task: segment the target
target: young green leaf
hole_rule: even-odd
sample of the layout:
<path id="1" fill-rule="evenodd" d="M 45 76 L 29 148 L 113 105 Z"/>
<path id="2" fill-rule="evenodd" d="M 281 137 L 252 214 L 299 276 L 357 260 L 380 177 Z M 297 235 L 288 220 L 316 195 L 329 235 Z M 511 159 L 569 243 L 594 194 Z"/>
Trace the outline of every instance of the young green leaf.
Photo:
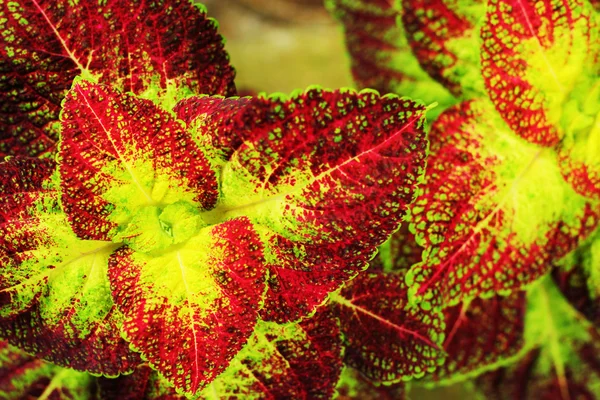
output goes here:
<path id="1" fill-rule="evenodd" d="M 151 2 L 110 0 L 97 2 L 19 0 L 0 2 L 0 67 L 2 79 L 0 85 L 0 157 L 7 154 L 38 155 L 53 151 L 60 129 L 58 122 L 61 103 L 76 76 L 80 75 L 101 83 L 109 83 L 125 92 L 131 91 L 146 98 L 154 98 L 169 103 L 190 93 L 230 95 L 236 93 L 233 81 L 234 74 L 215 22 L 207 17 L 204 9 L 196 7 L 186 0 L 163 0 Z"/>
<path id="2" fill-rule="evenodd" d="M 439 102 L 439 111 L 455 102 L 453 96 L 441 85 L 429 77 L 413 54 L 406 37 L 406 33 L 400 22 L 403 11 L 399 0 L 327 0 L 325 3 L 330 12 L 343 25 L 346 38 L 346 47 L 350 56 L 352 73 L 357 86 L 361 88 L 373 88 L 383 93 L 396 93 L 425 101 L 426 103 Z"/>
<path id="3" fill-rule="evenodd" d="M 36 358 L 10 345 L 6 342 L 0 341 L 0 397 L 5 400 L 38 399 L 69 400 L 85 400 L 92 399 L 93 378 L 88 374 L 56 366 Z"/>
<path id="4" fill-rule="evenodd" d="M 110 242 L 82 241 L 75 237 L 58 205 L 58 194 L 52 180 L 55 163 L 49 160 L 27 159 L 12 159 L 0 164 L 0 239 L 0 263 L 2 270 L 0 278 L 0 336 L 36 356 L 60 365 L 100 374 L 113 375 L 131 370 L 140 360 L 119 335 L 122 318 L 115 309 L 110 293 L 106 267 L 109 254 L 117 247 Z"/>
<path id="5" fill-rule="evenodd" d="M 164 249 L 173 244 L 182 243 L 207 224 L 198 212 L 213 208 L 217 202 L 218 186 L 215 175 L 208 162 L 179 121 L 151 101 L 142 99 L 130 94 L 124 94 L 106 86 L 79 81 L 67 95 L 61 116 L 63 127 L 60 151 L 60 169 L 63 207 L 76 234 L 83 239 L 122 241 L 135 250 L 146 252 Z"/>
<path id="6" fill-rule="evenodd" d="M 176 112 L 185 119 L 197 142 L 212 144 L 221 158 L 215 163 L 221 165 L 219 182 L 222 196 L 216 208 L 211 213 L 217 221 L 246 214 L 258 227 L 266 246 L 266 257 L 270 264 L 269 289 L 261 316 L 267 320 L 282 322 L 298 319 L 308 314 L 324 301 L 328 293 L 366 267 L 376 247 L 396 230 L 408 203 L 412 201 L 416 185 L 424 164 L 426 142 L 423 131 L 425 107 L 415 102 L 390 95 L 381 97 L 374 92 L 330 91 L 313 88 L 289 97 L 261 97 L 250 99 L 223 100 L 221 105 L 214 99 L 206 98 L 187 99 L 176 107 Z"/>
<path id="7" fill-rule="evenodd" d="M 485 2 L 478 0 L 457 1 L 453 0 L 402 0 L 403 13 L 402 18 L 403 25 L 413 52 L 424 70 L 434 79 L 439 82 L 453 94 L 457 97 L 471 97 L 485 93 L 480 67 L 478 23 L 485 13 Z"/>
<path id="8" fill-rule="evenodd" d="M 427 372 L 433 371 L 444 360 L 444 353 L 441 346 L 444 340 L 444 324 L 443 317 L 438 311 L 421 309 L 408 303 L 407 288 L 401 275 L 377 272 L 361 274 L 344 287 L 340 293 L 331 295 L 331 306 L 339 318 L 346 348 L 345 363 L 359 371 L 375 382 L 396 382 L 422 376 Z"/>
<path id="9" fill-rule="evenodd" d="M 143 254 L 126 246 L 119 249 L 111 256 L 108 273 L 115 302 L 125 317 L 123 328 L 125 336 L 132 346 L 179 391 L 188 394 L 196 394 L 224 370 L 232 359 L 243 347 L 254 329 L 262 296 L 265 289 L 265 270 L 260 239 L 247 218 L 238 218 L 204 229 L 186 242 L 161 253 Z"/>
<path id="10" fill-rule="evenodd" d="M 495 113 L 491 105 L 483 101 L 469 101 L 448 110 L 438 118 L 430 133 L 431 151 L 422 191 L 411 207 L 411 228 L 415 230 L 417 239 L 425 248 L 423 262 L 414 266 L 407 276 L 413 298 L 435 307 L 454 305 L 465 299 L 481 296 L 489 297 L 497 293 L 518 289 L 540 277 L 549 270 L 551 261 L 559 259 L 572 250 L 595 229 L 598 223 L 599 211 L 598 206 L 574 192 L 562 177 L 555 152 L 529 143 L 513 134 Z"/>

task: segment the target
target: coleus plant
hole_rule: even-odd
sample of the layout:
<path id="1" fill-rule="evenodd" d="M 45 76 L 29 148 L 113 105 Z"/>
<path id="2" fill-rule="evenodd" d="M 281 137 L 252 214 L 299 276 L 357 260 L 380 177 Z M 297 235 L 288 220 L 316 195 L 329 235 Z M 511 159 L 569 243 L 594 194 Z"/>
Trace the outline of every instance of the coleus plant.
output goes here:
<path id="1" fill-rule="evenodd" d="M 256 398 L 401 397 L 408 392 L 402 381 L 419 377 L 418 384 L 433 386 L 480 376 L 471 382 L 483 392 L 516 399 L 530 396 L 515 379 L 523 374 L 545 392 L 567 399 L 577 393 L 599 393 L 596 377 L 580 379 L 582 361 L 594 367 L 598 301 L 598 107 L 598 17 L 590 3 L 573 1 L 443 1 L 331 0 L 326 3 L 345 26 L 357 84 L 441 104 L 435 109 L 395 95 L 314 88 L 292 94 L 236 98 L 231 68 L 215 23 L 188 1 L 131 2 L 1 2 L 3 88 L 0 151 L 11 156 L 0 165 L 0 295 L 1 388 L 9 399 L 30 396 L 76 398 Z M 432 119 L 427 153 L 425 113 Z"/>

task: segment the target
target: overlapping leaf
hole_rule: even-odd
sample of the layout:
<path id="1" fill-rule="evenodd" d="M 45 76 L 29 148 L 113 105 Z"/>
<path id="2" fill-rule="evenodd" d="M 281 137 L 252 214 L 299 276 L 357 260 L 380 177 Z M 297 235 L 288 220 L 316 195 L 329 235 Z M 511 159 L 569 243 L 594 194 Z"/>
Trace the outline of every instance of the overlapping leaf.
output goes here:
<path id="1" fill-rule="evenodd" d="M 545 280 L 544 284 L 539 286 L 530 294 L 526 326 L 526 336 L 531 343 L 537 346 L 515 364 L 481 376 L 477 379 L 477 383 L 486 397 L 495 400 L 557 399 L 561 400 L 580 399 L 596 399 L 600 394 L 600 347 L 600 336 L 597 329 L 593 327 L 583 318 L 564 300 L 551 280 Z"/>
<path id="2" fill-rule="evenodd" d="M 485 15 L 485 3 L 480 0 L 457 1 L 453 0 L 402 0 L 403 9 L 402 22 L 414 55 L 419 61 L 425 71 L 457 97 L 479 95 L 485 93 L 480 71 L 478 27 L 479 20 Z"/>
<path id="3" fill-rule="evenodd" d="M 76 234 L 84 239 L 122 241 L 134 249 L 145 252 L 162 249 L 186 240 L 207 224 L 199 215 L 197 211 L 214 208 L 219 191 L 215 175 L 201 149 L 196 146 L 179 121 L 149 100 L 144 100 L 129 94 L 123 94 L 109 87 L 81 81 L 76 83 L 64 102 L 62 118 L 63 126 L 60 156 L 62 203 Z"/>
<path id="4" fill-rule="evenodd" d="M 109 83 L 124 91 L 130 91 L 148 98 L 158 98 L 167 103 L 190 93 L 230 95 L 235 92 L 233 81 L 234 72 L 231 67 L 215 22 L 207 18 L 204 10 L 196 7 L 186 0 L 162 0 L 153 2 L 112 0 L 97 2 L 19 0 L 0 3 L 0 105 L 0 156 L 8 154 L 37 155 L 52 151 L 60 130 L 58 119 L 61 103 L 76 76 L 80 74 L 101 83 Z"/>
<path id="5" fill-rule="evenodd" d="M 443 348 L 447 354 L 446 362 L 434 372 L 431 378 L 435 381 L 458 381 L 506 363 L 513 357 L 519 353 L 524 343 L 525 292 L 518 291 L 506 297 L 498 296 L 483 300 L 479 298 L 443 310 L 446 326 L 446 333 Z"/>
<path id="6" fill-rule="evenodd" d="M 346 367 L 342 372 L 336 391 L 336 399 L 341 400 L 352 400 L 356 399 L 367 400 L 405 400 L 407 397 L 404 383 L 401 382 L 390 385 L 378 385 L 373 382 L 360 373 L 356 369 Z"/>
<path id="7" fill-rule="evenodd" d="M 61 365 L 102 374 L 113 375 L 130 370 L 140 361 L 119 334 L 122 318 L 116 311 L 110 293 L 106 265 L 108 256 L 115 246 L 109 242 L 81 241 L 75 237 L 58 205 L 58 195 L 52 181 L 55 164 L 51 161 L 32 159 L 14 159 L 0 164 L 0 230 L 2 234 L 0 238 L 0 336 L 14 344 L 39 357 Z"/>
<path id="8" fill-rule="evenodd" d="M 0 342 L 0 397 L 6 400 L 35 399 L 80 400 L 91 399 L 93 381 L 91 375 L 59 367 L 35 358 L 5 342 Z"/>
<path id="9" fill-rule="evenodd" d="M 397 227 L 406 207 L 412 200 L 416 183 L 422 169 L 426 144 L 423 132 L 424 107 L 412 101 L 391 96 L 382 97 L 372 92 L 329 92 L 314 88 L 290 98 L 263 98 L 218 101 L 208 98 L 191 98 L 179 104 L 175 110 L 195 133 L 196 142 L 214 145 L 222 166 L 220 174 L 222 197 L 213 213 L 218 219 L 247 214 L 258 227 L 266 246 L 266 256 L 271 265 L 268 291 L 262 318 L 282 322 L 297 319 L 308 314 L 324 301 L 328 294 L 365 267 L 373 252 Z"/>
<path id="10" fill-rule="evenodd" d="M 332 397 L 342 366 L 342 347 L 339 323 L 327 310 L 317 312 L 313 318 L 298 324 L 282 326 L 271 323 L 260 322 L 255 332 L 244 349 L 235 357 L 228 369 L 199 394 L 193 398 L 206 399 L 240 398 L 249 399 L 328 399 Z M 111 399 L 115 398 L 130 400 L 182 399 L 168 383 L 148 367 L 141 367 L 134 374 L 113 380 L 100 378 L 99 383 L 100 399 Z M 130 390 L 131 386 L 139 388 L 135 391 Z"/>
<path id="11" fill-rule="evenodd" d="M 179 389 L 189 393 L 196 393 L 226 368 L 229 362 L 242 348 L 253 331 L 265 285 L 265 272 L 260 240 L 248 219 L 238 218 L 203 230 L 187 242 L 159 255 L 147 255 L 134 252 L 130 247 L 122 247 L 110 257 L 109 276 L 115 302 L 125 316 L 124 331 L 127 339 L 156 369 Z"/>
<path id="12" fill-rule="evenodd" d="M 502 122 L 487 103 L 471 101 L 450 109 L 440 116 L 431 130 L 431 153 L 422 192 L 412 206 L 412 225 L 418 240 L 426 249 L 422 262 L 413 267 L 408 275 L 411 297 L 437 307 L 456 304 L 462 300 L 480 296 L 488 297 L 496 293 L 520 288 L 541 276 L 549 269 L 551 260 L 558 259 L 568 253 L 598 225 L 598 207 L 576 193 L 562 178 L 554 152 L 528 143 L 515 135 Z"/>
<path id="13" fill-rule="evenodd" d="M 377 256 L 372 259 L 370 263 L 370 270 L 382 270 L 386 272 L 393 272 L 405 274 L 407 270 L 415 264 L 421 261 L 421 254 L 424 249 L 417 244 L 415 236 L 409 229 L 409 224 L 403 224 L 398 231 L 391 235 L 385 243 L 380 246 Z"/>
<path id="14" fill-rule="evenodd" d="M 600 33 L 598 15 L 587 1 L 569 0 L 524 1 L 491 1 L 488 6 L 485 27 L 482 31 L 483 46 L 482 51 L 483 74 L 490 97 L 510 127 L 526 140 L 545 146 L 556 146 L 560 143 L 563 174 L 580 194 L 600 199 L 600 129 L 598 123 L 600 116 Z"/>
<path id="15" fill-rule="evenodd" d="M 331 306 L 340 319 L 342 331 L 346 348 L 345 363 L 355 368 L 375 382 L 395 382 L 413 377 L 419 377 L 434 370 L 444 359 L 444 353 L 441 346 L 444 340 L 444 324 L 443 317 L 438 311 L 422 309 L 409 304 L 406 286 L 402 275 L 378 272 L 361 274 L 347 285 L 340 293 L 331 295 Z"/>
<path id="16" fill-rule="evenodd" d="M 422 69 L 412 52 L 406 37 L 405 28 L 399 23 L 403 12 L 400 1 L 392 0 L 327 0 L 325 4 L 333 16 L 340 21 L 345 31 L 347 51 L 350 55 L 352 73 L 357 86 L 361 88 L 374 88 L 383 93 L 396 93 L 421 99 L 428 103 L 437 102 L 441 104 L 440 110 L 454 102 L 453 98 L 445 88 L 430 78 Z"/>

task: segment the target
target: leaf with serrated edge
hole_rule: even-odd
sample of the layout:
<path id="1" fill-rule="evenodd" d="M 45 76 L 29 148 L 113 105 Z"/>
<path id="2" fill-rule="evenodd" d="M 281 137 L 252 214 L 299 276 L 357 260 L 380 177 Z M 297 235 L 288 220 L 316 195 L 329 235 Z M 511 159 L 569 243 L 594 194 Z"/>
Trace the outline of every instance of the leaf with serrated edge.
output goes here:
<path id="1" fill-rule="evenodd" d="M 528 343 L 535 347 L 517 363 L 477 377 L 476 383 L 487 399 L 494 400 L 526 400 L 549 399 L 556 400 L 595 399 L 600 396 L 600 335 L 598 330 L 594 328 L 574 309 L 566 302 L 550 279 L 544 279 L 543 283 L 535 287 L 528 295 L 528 309 L 525 326 L 525 336 Z"/>
<path id="2" fill-rule="evenodd" d="M 93 378 L 88 374 L 56 366 L 36 358 L 0 340 L 0 398 L 6 400 L 37 399 L 70 400 L 82 400 L 93 399 L 92 394 Z"/>
<path id="3" fill-rule="evenodd" d="M 231 95 L 235 93 L 233 81 L 234 74 L 215 21 L 207 18 L 204 8 L 195 6 L 186 0 L 162 0 L 153 2 L 109 0 L 100 2 L 23 0 L 19 1 L 3 1 L 0 5 L 0 65 L 2 79 L 0 85 L 0 157 L 7 154 L 38 155 L 53 151 L 60 132 L 58 121 L 61 103 L 76 76 L 81 75 L 101 83 L 109 83 L 121 90 L 128 91 L 169 104 L 189 94 L 208 94 Z"/>
<path id="4" fill-rule="evenodd" d="M 339 318 L 346 348 L 345 362 L 376 382 L 396 382 L 422 376 L 427 372 L 433 371 L 444 359 L 444 353 L 441 346 L 444 340 L 444 318 L 437 310 L 425 310 L 408 304 L 407 288 L 402 275 L 379 272 L 361 274 L 344 287 L 340 293 L 330 295 L 332 308 Z"/>
<path id="5" fill-rule="evenodd" d="M 483 82 L 481 76 L 479 54 L 479 34 L 478 23 L 485 13 L 485 3 L 481 0 L 458 1 L 454 0 L 402 0 L 403 13 L 402 21 L 410 45 L 415 56 L 425 71 L 457 97 L 472 97 L 485 93 Z"/>
<path id="6" fill-rule="evenodd" d="M 176 106 L 176 112 L 188 122 L 188 126 L 198 141 L 212 143 L 221 155 L 220 183 L 222 195 L 216 208 L 210 212 L 217 221 L 241 215 L 248 215 L 258 227 L 266 246 L 266 257 L 271 266 L 269 289 L 261 316 L 267 320 L 282 322 L 298 319 L 308 314 L 324 301 L 327 294 L 366 267 L 376 247 L 397 229 L 407 204 L 412 201 L 417 181 L 422 171 L 426 146 L 423 128 L 425 107 L 415 102 L 390 95 L 381 97 L 375 92 L 331 91 L 312 88 L 305 92 L 293 94 L 290 98 L 279 96 L 240 99 L 237 107 L 228 99 L 220 106 L 210 98 L 189 99 Z M 228 108 L 229 114 L 214 111 Z"/>
<path id="7" fill-rule="evenodd" d="M 347 50 L 350 56 L 351 68 L 355 83 L 360 88 L 372 88 L 384 93 L 395 93 L 422 100 L 428 103 L 437 102 L 441 105 L 431 112 L 430 117 L 433 118 L 446 107 L 452 104 L 456 101 L 446 88 L 429 77 L 413 54 L 406 37 L 406 33 L 400 21 L 403 11 L 400 0 L 326 0 L 325 5 L 333 16 L 340 22 L 344 29 Z"/>
<path id="8" fill-rule="evenodd" d="M 445 363 L 436 370 L 429 379 L 433 380 L 435 384 L 457 382 L 482 373 L 513 361 L 515 357 L 519 355 L 524 343 L 523 333 L 526 301 L 525 292 L 519 291 L 505 297 L 497 296 L 485 300 L 478 298 L 443 310 L 446 326 L 446 333 L 443 348 L 447 355 Z"/>
<path id="9" fill-rule="evenodd" d="M 106 276 L 108 255 L 117 247 L 110 242 L 82 241 L 75 237 L 58 205 L 58 194 L 53 184 L 51 175 L 55 170 L 55 163 L 49 160 L 27 159 L 14 159 L 0 164 L 0 240 L 0 261 L 2 268 L 0 279 L 0 336 L 40 358 L 65 366 L 98 374 L 114 375 L 131 370 L 139 361 L 137 355 L 129 350 L 128 344 L 120 337 L 121 317 L 115 310 Z"/>
<path id="10" fill-rule="evenodd" d="M 218 194 L 216 177 L 207 160 L 188 134 L 181 122 L 152 102 L 105 86 L 78 80 L 65 99 L 61 117 L 63 128 L 59 156 L 63 207 L 76 234 L 81 238 L 122 242 L 134 249 L 143 252 L 164 249 L 173 244 L 182 243 L 207 224 L 200 215 L 200 211 L 214 208 Z"/>
<path id="11" fill-rule="evenodd" d="M 195 394 L 202 389 L 226 368 L 231 360 L 245 344 L 254 329 L 262 296 L 265 289 L 265 270 L 260 239 L 248 219 L 241 217 L 204 229 L 183 244 L 173 247 L 166 251 L 149 255 L 137 252 L 126 246 L 116 251 L 111 257 L 109 264 L 109 277 L 115 302 L 125 317 L 123 328 L 125 336 L 144 358 L 181 392 Z"/>
<path id="12" fill-rule="evenodd" d="M 224 398 L 263 399 L 328 399 L 332 397 L 342 368 L 342 344 L 339 323 L 328 310 L 320 309 L 315 316 L 300 323 L 283 325 L 265 322 L 259 322 L 253 335 L 246 346 L 236 357 L 228 369 L 201 393 L 201 398 L 208 400 L 216 400 Z"/>
<path id="13" fill-rule="evenodd" d="M 417 239 L 425 249 L 422 263 L 413 266 L 407 277 L 412 298 L 435 307 L 454 305 L 463 300 L 479 296 L 489 297 L 497 293 L 518 289 L 540 277 L 549 270 L 551 260 L 557 260 L 572 250 L 597 227 L 599 216 L 597 206 L 576 193 L 562 178 L 555 152 L 529 143 L 512 133 L 495 113 L 491 105 L 483 101 L 469 101 L 448 110 L 435 122 L 430 134 L 431 152 L 421 192 L 411 207 L 411 229 L 415 231 Z"/>
<path id="14" fill-rule="evenodd" d="M 490 0 L 487 7 L 486 19 L 482 29 L 482 66 L 485 83 L 491 99 L 510 127 L 522 137 L 530 142 L 546 146 L 555 146 L 564 136 L 581 135 L 568 129 L 588 130 L 600 110 L 597 98 L 590 103 L 588 96 L 600 71 L 600 38 L 597 17 L 587 1 L 573 0 L 512 0 L 508 1 Z M 587 141 L 583 137 L 576 140 Z"/>

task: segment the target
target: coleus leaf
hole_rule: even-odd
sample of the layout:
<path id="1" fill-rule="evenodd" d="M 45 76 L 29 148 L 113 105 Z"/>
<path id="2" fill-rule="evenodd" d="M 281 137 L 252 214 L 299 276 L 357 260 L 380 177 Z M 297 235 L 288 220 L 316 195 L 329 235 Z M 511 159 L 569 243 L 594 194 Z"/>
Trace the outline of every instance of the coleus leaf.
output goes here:
<path id="1" fill-rule="evenodd" d="M 373 92 L 331 91 L 312 88 L 303 93 L 294 94 L 290 97 L 261 97 L 250 99 L 213 99 L 206 97 L 185 99 L 175 109 L 179 117 L 186 121 L 197 142 L 214 146 L 214 165 L 220 165 L 219 179 L 222 197 L 212 214 L 224 219 L 246 214 L 258 227 L 266 247 L 266 257 L 270 264 L 269 287 L 261 317 L 267 320 L 282 322 L 298 319 L 308 314 L 325 301 L 327 294 L 366 267 L 376 247 L 397 229 L 407 204 L 411 202 L 416 184 L 422 170 L 426 145 L 423 130 L 424 107 L 415 102 L 390 95 L 382 97 Z"/>
<path id="2" fill-rule="evenodd" d="M 125 2 L 114 0 L 90 3 L 63 1 L 21 0 L 1 3 L 0 8 L 0 69 L 3 73 L 0 94 L 0 156 L 8 154 L 37 155 L 52 151 L 60 130 L 58 119 L 61 103 L 76 76 L 81 75 L 101 83 L 109 83 L 126 92 L 130 91 L 148 98 L 158 98 L 167 103 L 190 93 L 230 95 L 236 93 L 233 82 L 234 72 L 231 67 L 215 22 L 207 17 L 204 9 L 196 7 L 186 0 L 163 0 L 155 2 Z"/>
<path id="3" fill-rule="evenodd" d="M 485 23 L 481 33 L 483 42 L 482 49 L 483 74 L 490 97 L 510 127 L 528 141 L 546 146 L 556 145 L 562 137 L 558 125 L 563 117 L 571 119 L 576 115 L 579 107 L 584 107 L 592 78 L 596 76 L 600 67 L 597 19 L 588 2 L 575 0 L 501 1 L 494 0 L 488 3 Z M 562 112 L 569 102 L 574 102 L 575 109 L 569 116 Z"/>
<path id="4" fill-rule="evenodd" d="M 225 369 L 231 360 L 242 348 L 253 331 L 256 321 L 261 298 L 265 288 L 265 274 L 261 242 L 247 218 L 237 218 L 203 230 L 185 243 L 158 255 L 148 255 L 134 251 L 126 246 L 119 249 L 111 257 L 109 267 L 109 277 L 115 302 L 125 317 L 123 328 L 126 337 L 150 364 L 180 391 L 192 394 L 196 393 Z"/>
<path id="5" fill-rule="evenodd" d="M 274 399 L 290 398 L 297 399 L 328 399 L 332 397 L 342 369 L 343 350 L 339 322 L 328 309 L 320 309 L 314 316 L 299 323 L 283 325 L 267 322 L 259 322 L 253 335 L 246 346 L 235 358 L 228 369 L 202 393 L 203 398 L 214 400 L 225 398 Z"/>
<path id="6" fill-rule="evenodd" d="M 55 163 L 49 160 L 27 159 L 12 159 L 0 164 L 0 237 L 0 264 L 2 271 L 0 279 L 0 337 L 39 357 L 61 365 L 98 374 L 114 375 L 131 370 L 140 360 L 119 335 L 122 318 L 115 308 L 110 293 L 106 267 L 108 256 L 116 246 L 109 242 L 83 241 L 76 238 L 58 204 L 58 195 L 51 175 L 55 170 Z"/>
<path id="7" fill-rule="evenodd" d="M 233 360 L 228 369 L 199 394 L 192 398 L 205 399 L 240 398 L 249 399 L 328 399 L 332 397 L 342 368 L 342 347 L 339 321 L 326 309 L 321 309 L 315 316 L 300 323 L 284 326 L 271 323 L 259 322 L 253 335 L 246 346 Z M 100 400 L 117 398 L 128 400 L 182 399 L 169 384 L 154 371 L 145 366 L 139 368 L 134 374 L 120 377 L 115 380 L 99 378 Z M 140 389 L 134 392 L 129 389 L 134 386 Z"/>
<path id="8" fill-rule="evenodd" d="M 598 224 L 598 206 L 576 193 L 562 178 L 555 152 L 531 144 L 516 136 L 503 123 L 488 103 L 483 101 L 469 101 L 448 110 L 438 118 L 430 133 L 431 151 L 422 191 L 411 207 L 412 218 L 411 228 L 415 231 L 417 239 L 426 249 L 421 263 L 414 266 L 407 276 L 411 297 L 435 307 L 454 305 L 465 299 L 481 296 L 489 297 L 497 293 L 517 289 L 535 280 L 549 270 L 551 260 L 558 260 L 577 246 Z"/>
<path id="9" fill-rule="evenodd" d="M 597 230 L 595 234 L 589 240 L 570 256 L 562 260 L 552 271 L 552 277 L 556 285 L 572 307 L 576 310 L 598 329 L 600 329 L 600 230 Z"/>
<path id="10" fill-rule="evenodd" d="M 68 215 L 74 231 L 81 238 L 96 240 L 111 240 L 125 243 L 135 250 L 146 252 L 163 249 L 173 244 L 185 241 L 206 224 L 194 209 L 206 210 L 214 207 L 219 192 L 215 175 L 202 152 L 191 139 L 179 121 L 149 100 L 141 99 L 130 94 L 124 94 L 105 86 L 78 80 L 65 99 L 62 117 L 63 128 L 60 152 L 60 167 L 63 208 Z"/>
<path id="11" fill-rule="evenodd" d="M 93 378 L 88 374 L 56 366 L 36 358 L 0 340 L 0 397 L 6 400 L 35 399 L 79 400 L 92 399 L 92 392 Z"/>
<path id="12" fill-rule="evenodd" d="M 402 0 L 402 22 L 410 45 L 415 56 L 425 71 L 457 97 L 471 97 L 484 93 L 484 87 L 480 68 L 478 23 L 485 13 L 485 3 L 480 0 L 457 1 L 453 0 Z"/>
<path id="13" fill-rule="evenodd" d="M 403 400 L 407 399 L 406 391 L 404 382 L 400 382 L 389 385 L 378 385 L 370 380 L 353 368 L 345 367 L 342 372 L 340 379 L 336 388 L 336 400 L 352 400 L 356 399 L 367 400 Z"/>
<path id="14" fill-rule="evenodd" d="M 431 375 L 431 379 L 437 383 L 443 381 L 447 383 L 459 381 L 510 362 L 515 356 L 519 354 L 524 344 L 524 323 L 526 300 L 525 292 L 517 291 L 506 297 L 496 296 L 485 300 L 478 298 L 444 309 L 446 329 L 443 347 L 447 354 L 446 362 Z"/>
<path id="15" fill-rule="evenodd" d="M 485 27 L 482 31 L 482 56 L 483 74 L 490 97 L 510 127 L 528 141 L 546 146 L 554 146 L 560 143 L 561 157 L 565 177 L 580 194 L 600 199 L 600 157 L 598 151 L 600 144 L 600 129 L 597 124 L 600 117 L 600 28 L 597 14 L 587 1 L 569 0 L 530 1 L 493 1 L 488 4 Z"/>
<path id="16" fill-rule="evenodd" d="M 346 351 L 344 360 L 346 364 L 356 369 L 375 382 L 396 382 L 422 376 L 427 372 L 433 371 L 444 360 L 444 353 L 440 346 L 444 340 L 444 318 L 438 311 L 421 309 L 408 303 L 407 289 L 402 275 L 379 272 L 361 274 L 344 287 L 340 293 L 331 295 L 331 307 L 340 320 Z"/>
<path id="17" fill-rule="evenodd" d="M 382 270 L 385 272 L 393 272 L 405 274 L 413 265 L 421 261 L 421 255 L 423 248 L 418 245 L 414 234 L 409 229 L 409 224 L 403 224 L 398 231 L 392 234 L 388 240 L 380 246 L 377 256 L 371 260 L 369 270 Z"/>
<path id="18" fill-rule="evenodd" d="M 476 382 L 487 398 L 497 400 L 558 399 L 562 400 L 579 399 L 596 399 L 600 394 L 600 346 L 600 336 L 597 329 L 593 327 L 567 303 L 550 280 L 544 279 L 543 284 L 535 287 L 528 297 L 528 309 L 526 325 L 526 339 L 536 346 L 516 364 L 480 376 Z"/>
<path id="19" fill-rule="evenodd" d="M 359 88 L 373 88 L 383 93 L 392 93 L 407 94 L 414 98 L 421 99 L 428 103 L 437 102 L 441 104 L 440 110 L 456 101 L 443 86 L 431 79 L 421 67 L 413 54 L 400 19 L 404 12 L 399 0 L 327 0 L 325 3 L 331 14 L 338 19 L 344 28 L 347 49 L 350 56 L 352 73 L 356 84 Z"/>

